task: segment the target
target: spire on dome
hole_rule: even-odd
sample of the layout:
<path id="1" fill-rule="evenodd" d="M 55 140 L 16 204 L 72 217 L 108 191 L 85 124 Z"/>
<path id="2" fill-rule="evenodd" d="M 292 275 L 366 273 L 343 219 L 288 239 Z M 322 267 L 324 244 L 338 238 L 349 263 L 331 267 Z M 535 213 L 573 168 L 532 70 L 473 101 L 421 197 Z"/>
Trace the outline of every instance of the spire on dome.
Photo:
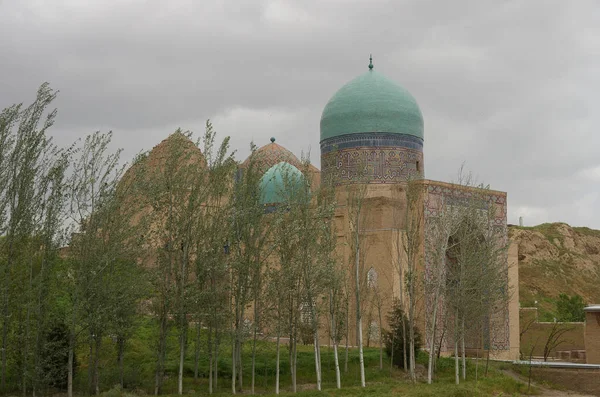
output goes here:
<path id="1" fill-rule="evenodd" d="M 370 71 L 371 70 L 373 69 L 372 57 L 372 54 L 370 54 L 370 62 L 368 66 Z"/>

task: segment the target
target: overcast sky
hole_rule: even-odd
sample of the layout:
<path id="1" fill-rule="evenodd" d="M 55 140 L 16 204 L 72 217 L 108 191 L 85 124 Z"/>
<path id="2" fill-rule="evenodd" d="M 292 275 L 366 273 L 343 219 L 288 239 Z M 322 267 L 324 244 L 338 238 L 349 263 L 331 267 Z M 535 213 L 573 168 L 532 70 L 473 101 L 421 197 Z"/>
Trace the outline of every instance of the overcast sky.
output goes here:
<path id="1" fill-rule="evenodd" d="M 600 228 L 600 31 L 600 1 L 500 0 L 294 0 L 0 0 L 0 109 L 16 102 L 31 102 L 38 86 L 46 80 L 61 93 L 55 103 L 60 112 L 52 133 L 58 142 L 65 145 L 96 130 L 113 131 L 115 145 L 124 148 L 125 161 L 139 151 L 152 148 L 178 127 L 202 133 L 206 119 L 210 118 L 221 137 L 229 134 L 241 160 L 248 154 L 248 143 L 266 144 L 271 136 L 298 155 L 311 150 L 313 162 L 319 165 L 319 122 L 322 109 L 338 88 L 367 69 L 369 53 L 373 53 L 375 68 L 408 89 L 418 101 L 425 119 L 425 172 L 428 179 L 452 181 L 462 163 L 492 188 L 508 192 L 510 224 L 523 215 L 526 225 L 559 221 Z"/>

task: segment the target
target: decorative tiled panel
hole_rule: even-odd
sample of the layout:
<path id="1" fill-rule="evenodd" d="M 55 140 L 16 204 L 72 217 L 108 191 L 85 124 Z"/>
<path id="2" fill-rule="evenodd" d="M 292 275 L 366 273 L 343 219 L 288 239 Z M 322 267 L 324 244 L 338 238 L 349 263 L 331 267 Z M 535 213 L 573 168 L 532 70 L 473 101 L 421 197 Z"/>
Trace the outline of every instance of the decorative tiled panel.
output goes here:
<path id="1" fill-rule="evenodd" d="M 464 205 L 472 198 L 476 191 L 472 189 L 450 184 L 433 182 L 428 184 L 424 199 L 425 225 L 432 219 L 437 217 L 444 206 L 453 205 Z M 485 348 L 491 348 L 495 350 L 510 350 L 508 301 L 495 304 L 485 322 L 483 332 Z M 506 224 L 507 218 L 507 210 L 506 195 L 500 192 L 490 191 L 485 193 L 485 197 L 481 205 L 482 210 L 494 207 L 494 214 L 491 220 L 491 228 L 494 240 L 501 246 L 505 245 L 508 241 Z M 441 330 L 443 321 L 448 321 L 443 295 L 438 301 L 436 341 L 442 336 Z M 432 258 L 428 256 L 428 250 L 425 250 L 425 280 L 432 280 L 433 274 Z M 426 303 L 427 320 L 431 318 L 433 307 L 433 296 L 429 295 L 425 297 Z M 442 345 L 451 350 L 452 338 L 445 334 Z M 506 266 L 506 271 L 503 275 L 506 279 L 506 286 L 508 292 L 508 260 L 506 256 L 503 260 Z M 428 340 L 432 337 L 432 325 L 428 320 L 426 332 Z"/>
<path id="2" fill-rule="evenodd" d="M 399 147 L 355 147 L 330 152 L 322 154 L 321 161 L 323 180 L 331 179 L 335 185 L 358 183 L 397 183 L 406 182 L 410 175 L 423 172 L 423 156 L 421 151 Z"/>
<path id="3" fill-rule="evenodd" d="M 327 139 L 321 142 L 321 155 L 337 150 L 342 150 L 351 148 L 366 147 L 379 148 L 383 147 L 394 148 L 402 148 L 411 149 L 423 152 L 423 139 L 414 136 L 394 133 L 385 133 L 380 132 L 376 133 L 356 133 L 339 136 Z"/>

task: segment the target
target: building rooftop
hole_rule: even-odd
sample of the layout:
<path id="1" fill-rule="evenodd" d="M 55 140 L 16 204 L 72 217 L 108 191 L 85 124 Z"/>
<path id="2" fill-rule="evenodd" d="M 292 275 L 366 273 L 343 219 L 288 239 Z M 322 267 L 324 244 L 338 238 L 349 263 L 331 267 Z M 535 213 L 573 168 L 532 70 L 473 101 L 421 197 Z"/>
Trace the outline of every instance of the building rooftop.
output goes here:
<path id="1" fill-rule="evenodd" d="M 323 111 L 320 124 L 321 141 L 338 136 L 356 133 L 369 133 L 373 132 L 392 133 L 411 135 L 423 139 L 423 119 L 421 111 L 415 99 L 406 89 L 374 70 L 371 62 L 368 71 L 352 80 L 339 89 L 328 102 Z"/>

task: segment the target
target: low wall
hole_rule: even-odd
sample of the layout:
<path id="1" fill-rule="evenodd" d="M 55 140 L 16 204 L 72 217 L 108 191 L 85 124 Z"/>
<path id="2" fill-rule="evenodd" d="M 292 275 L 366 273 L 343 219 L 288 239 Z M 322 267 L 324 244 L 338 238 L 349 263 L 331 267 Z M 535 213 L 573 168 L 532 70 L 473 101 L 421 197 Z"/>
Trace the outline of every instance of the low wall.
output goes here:
<path id="1" fill-rule="evenodd" d="M 557 368 L 546 368 L 532 367 L 532 381 L 537 382 L 544 381 L 554 386 L 591 395 L 600 396 L 600 369 L 579 369 Z M 527 370 L 522 369 L 521 374 L 527 373 Z"/>
<path id="2" fill-rule="evenodd" d="M 595 312 L 587 311 L 586 314 L 586 324 L 585 337 L 587 357 L 587 363 L 592 364 L 600 364 L 600 312 Z"/>
<path id="3" fill-rule="evenodd" d="M 544 348 L 550 334 L 556 323 L 550 322 L 537 322 L 537 313 L 530 308 L 522 308 L 520 311 L 520 325 L 521 329 L 520 348 L 523 357 L 528 357 L 533 347 L 533 357 L 542 357 L 544 352 Z M 572 323 L 561 323 L 560 327 L 567 327 L 569 330 L 564 333 L 560 338 L 562 342 L 556 348 L 551 350 L 550 358 L 568 361 L 585 362 L 585 342 L 584 338 L 585 330 L 585 323 L 581 322 Z"/>

